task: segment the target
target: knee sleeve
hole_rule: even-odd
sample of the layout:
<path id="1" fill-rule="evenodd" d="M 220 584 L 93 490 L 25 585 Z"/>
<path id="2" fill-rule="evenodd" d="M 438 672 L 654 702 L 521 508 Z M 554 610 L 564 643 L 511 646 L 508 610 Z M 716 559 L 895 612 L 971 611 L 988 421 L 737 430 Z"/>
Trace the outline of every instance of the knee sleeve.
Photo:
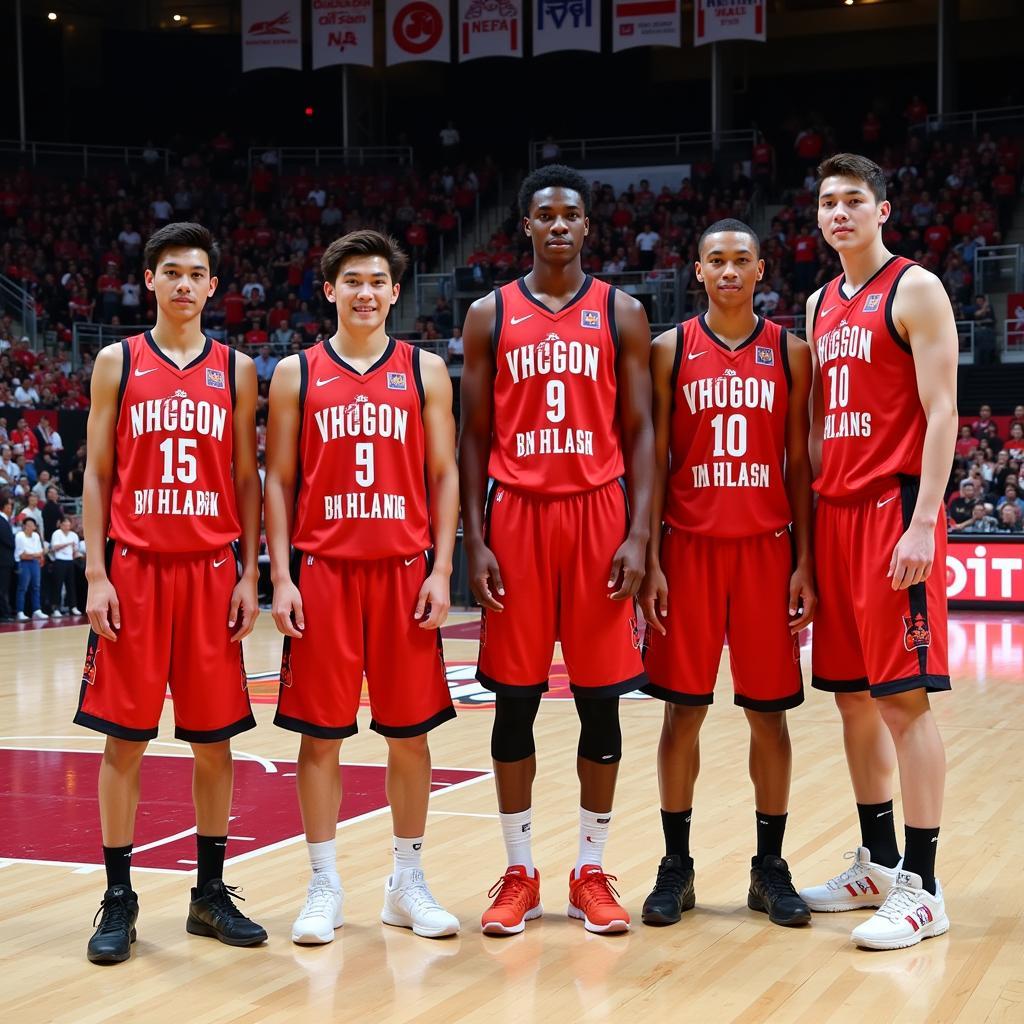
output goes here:
<path id="1" fill-rule="evenodd" d="M 535 752 L 533 725 L 540 706 L 541 694 L 519 697 L 510 697 L 499 694 L 495 696 L 495 714 L 491 739 L 491 755 L 493 760 L 500 762 L 516 762 L 531 757 Z"/>
<path id="2" fill-rule="evenodd" d="M 621 759 L 622 747 L 618 697 L 590 698 L 576 696 L 575 700 L 576 708 L 581 724 L 578 752 L 579 757 L 601 764 L 615 764 Z"/>

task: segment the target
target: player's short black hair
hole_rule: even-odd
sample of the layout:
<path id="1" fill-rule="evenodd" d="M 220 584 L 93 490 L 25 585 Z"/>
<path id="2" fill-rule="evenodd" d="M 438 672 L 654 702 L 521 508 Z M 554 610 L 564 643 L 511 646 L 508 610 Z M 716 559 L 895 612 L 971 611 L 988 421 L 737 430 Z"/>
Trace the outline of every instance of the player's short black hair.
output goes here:
<path id="1" fill-rule="evenodd" d="M 211 232 L 203 225 L 193 222 L 172 222 L 155 231 L 147 241 L 144 250 L 144 267 L 154 273 L 164 251 L 170 248 L 194 248 L 203 250 L 207 254 L 211 278 L 216 275 L 220 256 L 219 248 Z"/>
<path id="2" fill-rule="evenodd" d="M 344 263 L 353 258 L 379 256 L 387 261 L 393 285 L 399 283 L 408 265 L 408 257 L 394 237 L 371 229 L 362 229 L 348 233 L 329 244 L 321 259 L 321 272 L 325 282 L 334 285 Z"/>
<path id="3" fill-rule="evenodd" d="M 562 164 L 549 164 L 533 171 L 522 181 L 518 196 L 518 204 L 522 216 L 528 218 L 533 197 L 537 192 L 547 188 L 560 187 L 577 192 L 581 197 L 584 215 L 588 214 L 590 203 L 590 187 L 584 175 L 574 169 Z"/>
<path id="4" fill-rule="evenodd" d="M 881 203 L 886 199 L 887 189 L 885 173 L 878 164 L 865 156 L 849 153 L 838 153 L 825 159 L 817 168 L 816 194 L 820 194 L 822 182 L 828 177 L 841 176 L 865 183 L 873 194 L 877 203 Z"/>
<path id="5" fill-rule="evenodd" d="M 754 243 L 755 254 L 760 258 L 760 241 L 757 234 L 749 225 L 735 218 L 725 218 L 715 222 L 705 229 L 699 238 L 697 250 L 699 260 L 705 241 L 709 235 L 721 232 L 733 232 L 749 235 Z"/>

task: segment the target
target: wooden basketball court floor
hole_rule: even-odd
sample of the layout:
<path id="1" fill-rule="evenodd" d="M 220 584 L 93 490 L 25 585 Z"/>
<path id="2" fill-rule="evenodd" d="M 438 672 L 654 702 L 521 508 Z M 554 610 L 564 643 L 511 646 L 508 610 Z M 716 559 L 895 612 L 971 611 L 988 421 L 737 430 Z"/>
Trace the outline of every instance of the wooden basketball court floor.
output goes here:
<path id="1" fill-rule="evenodd" d="M 958 613 L 950 626 L 955 690 L 932 701 L 947 745 L 949 776 L 939 864 L 952 925 L 949 934 L 904 951 L 870 953 L 851 946 L 848 933 L 868 912 L 816 916 L 808 929 L 780 929 L 744 906 L 754 827 L 744 717 L 732 701 L 726 672 L 705 727 L 693 827 L 698 907 L 673 928 L 642 926 L 638 915 L 662 852 L 654 758 L 661 716 L 661 703 L 644 699 L 622 701 L 624 752 L 607 863 L 635 920 L 631 933 L 616 937 L 591 936 L 565 917 L 566 881 L 576 848 L 575 712 L 570 701 L 546 700 L 539 715 L 534 835 L 546 915 L 516 938 L 483 938 L 478 925 L 488 889 L 505 866 L 487 754 L 491 714 L 471 680 L 476 648 L 470 614 L 455 615 L 445 646 L 461 715 L 431 735 L 434 765 L 454 770 L 432 795 L 424 863 L 435 894 L 464 924 L 460 937 L 434 942 L 379 924 L 382 883 L 390 867 L 390 831 L 377 768 L 350 769 L 361 811 L 339 829 L 340 868 L 346 891 L 346 923 L 330 946 L 303 949 L 290 943 L 290 925 L 303 900 L 308 871 L 304 847 L 294 827 L 289 769 L 298 737 L 273 727 L 273 674 L 279 665 L 280 639 L 265 613 L 245 650 L 252 683 L 258 728 L 236 739 L 237 756 L 257 772 L 237 773 L 253 834 L 232 840 L 227 880 L 244 888 L 244 909 L 271 932 L 265 948 L 235 949 L 185 934 L 192 835 L 179 819 L 188 813 L 188 749 L 174 742 L 169 705 L 144 773 L 142 810 L 154 845 L 134 862 L 172 857 L 171 866 L 134 872 L 141 903 L 138 940 L 130 963 L 104 969 L 88 964 L 83 953 L 103 886 L 95 802 L 95 768 L 102 741 L 70 724 L 78 693 L 87 627 L 23 628 L 0 639 L 0 939 L 0 1020 L 11 1022 L 191 1021 L 196 1024 L 309 1021 L 530 1021 L 859 1022 L 1024 1021 L 1024 615 Z M 845 767 L 838 717 L 830 697 L 808 690 L 807 702 L 789 715 L 794 749 L 794 782 L 785 852 L 798 885 L 821 882 L 846 866 L 842 853 L 857 846 L 856 815 Z M 342 746 L 343 763 L 383 765 L 386 750 L 362 711 L 360 734 Z M 277 811 L 262 808 L 264 779 L 273 777 Z M 271 831 L 261 847 L 246 849 L 265 825 Z"/>

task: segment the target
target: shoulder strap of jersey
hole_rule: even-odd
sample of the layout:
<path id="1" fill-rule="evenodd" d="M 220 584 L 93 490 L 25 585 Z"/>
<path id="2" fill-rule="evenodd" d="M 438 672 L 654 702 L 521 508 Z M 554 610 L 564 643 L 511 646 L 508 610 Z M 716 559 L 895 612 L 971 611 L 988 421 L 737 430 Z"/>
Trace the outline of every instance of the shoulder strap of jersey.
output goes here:
<path id="1" fill-rule="evenodd" d="M 122 360 L 122 366 L 117 401 L 117 408 L 119 413 L 128 382 L 131 368 L 131 348 L 129 339 L 121 340 Z"/>
<path id="2" fill-rule="evenodd" d="M 818 314 L 828 291 L 835 279 L 833 279 L 825 284 L 819 292 L 818 299 L 813 310 L 811 322 L 809 326 L 809 335 L 808 342 L 812 344 L 813 338 L 813 334 Z"/>
<path id="3" fill-rule="evenodd" d="M 503 314 L 504 304 L 502 291 L 502 287 L 495 287 L 494 291 L 495 301 L 495 315 L 494 324 L 492 330 L 492 351 L 496 359 L 499 346 L 501 328 L 504 318 Z"/>
<path id="4" fill-rule="evenodd" d="M 606 316 L 610 331 L 614 349 L 617 355 L 620 345 L 617 321 L 615 313 L 616 292 L 619 290 L 613 285 L 609 285 L 608 290 L 607 299 Z"/>
<path id="5" fill-rule="evenodd" d="M 892 339 L 898 347 L 908 354 L 912 354 L 911 346 L 901 337 L 896 327 L 893 315 L 893 308 L 899 284 L 906 272 L 912 267 L 918 265 L 914 261 L 908 260 L 896 269 L 897 270 L 887 293 L 884 312 L 886 325 Z"/>
<path id="6" fill-rule="evenodd" d="M 412 366 L 412 374 L 419 400 L 422 415 L 425 409 L 425 391 L 422 378 L 421 357 L 421 350 L 418 345 L 412 345 L 410 354 Z"/>
<path id="7" fill-rule="evenodd" d="M 780 361 L 785 377 L 787 385 L 787 391 L 792 391 L 792 375 L 789 358 L 788 345 L 789 332 L 780 325 L 773 325 L 778 327 L 778 346 Z"/>
<path id="8" fill-rule="evenodd" d="M 298 353 L 300 372 L 299 407 L 299 414 L 300 432 L 304 416 L 304 409 L 308 390 L 309 378 L 309 365 L 307 352 L 303 350 Z"/>
<path id="9" fill-rule="evenodd" d="M 234 410 L 236 402 L 236 352 L 234 348 L 228 346 L 228 371 L 230 395 L 232 410 Z"/>
<path id="10" fill-rule="evenodd" d="M 675 342 L 676 346 L 673 361 L 671 376 L 671 387 L 674 400 L 681 364 L 684 346 L 684 333 L 683 324 L 679 323 L 676 327 L 675 334 Z"/>

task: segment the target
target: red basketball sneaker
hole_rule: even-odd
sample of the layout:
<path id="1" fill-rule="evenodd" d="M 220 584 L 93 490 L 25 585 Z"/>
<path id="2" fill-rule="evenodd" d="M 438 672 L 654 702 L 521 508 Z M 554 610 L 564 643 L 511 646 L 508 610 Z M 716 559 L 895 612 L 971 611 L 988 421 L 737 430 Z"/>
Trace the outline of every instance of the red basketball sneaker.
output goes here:
<path id="1" fill-rule="evenodd" d="M 569 875 L 570 900 L 567 911 L 569 917 L 583 920 L 586 930 L 597 933 L 615 933 L 629 930 L 630 916 L 617 900 L 618 894 L 611 884 L 617 877 L 606 874 L 599 865 L 586 865 L 580 870 L 578 878 L 574 869 Z"/>
<path id="2" fill-rule="evenodd" d="M 540 900 L 540 877 L 537 869 L 531 879 L 525 867 L 521 865 L 508 866 L 505 874 L 489 889 L 488 896 L 494 898 L 492 905 L 482 916 L 481 922 L 483 933 L 500 935 L 517 934 L 524 930 L 526 921 L 542 917 L 543 910 Z"/>

